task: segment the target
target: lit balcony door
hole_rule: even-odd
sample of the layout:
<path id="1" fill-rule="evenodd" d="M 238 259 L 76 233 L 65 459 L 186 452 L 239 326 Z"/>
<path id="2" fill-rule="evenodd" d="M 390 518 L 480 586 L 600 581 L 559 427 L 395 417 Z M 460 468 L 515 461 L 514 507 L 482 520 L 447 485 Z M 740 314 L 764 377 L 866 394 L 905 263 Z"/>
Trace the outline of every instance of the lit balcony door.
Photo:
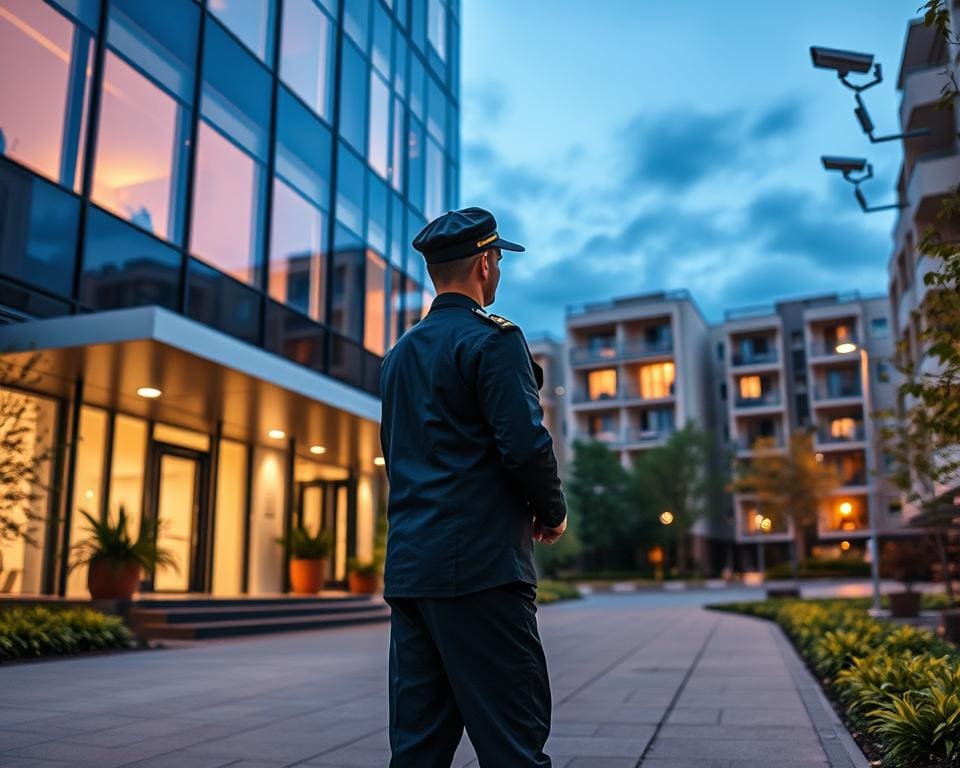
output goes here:
<path id="1" fill-rule="evenodd" d="M 178 568 L 157 568 L 153 575 L 152 584 L 153 591 L 176 592 L 205 591 L 205 523 L 206 519 L 205 496 L 207 454 L 177 446 L 156 443 L 155 483 L 155 512 L 159 520 L 157 546 L 171 553 L 176 560 Z"/>

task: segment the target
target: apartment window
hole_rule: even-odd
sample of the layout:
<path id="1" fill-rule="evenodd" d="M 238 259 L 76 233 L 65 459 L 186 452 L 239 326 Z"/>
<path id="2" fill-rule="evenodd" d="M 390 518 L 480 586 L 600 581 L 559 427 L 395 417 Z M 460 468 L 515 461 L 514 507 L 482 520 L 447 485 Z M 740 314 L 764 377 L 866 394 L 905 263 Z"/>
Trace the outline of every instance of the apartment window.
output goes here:
<path id="1" fill-rule="evenodd" d="M 725 347 L 723 341 L 716 343 L 716 359 L 721 362 L 724 360 L 725 352 Z"/>
<path id="2" fill-rule="evenodd" d="M 273 0 L 211 0 L 207 8 L 227 27 L 255 54 L 263 61 L 269 62 L 271 58 L 270 54 L 273 35 Z"/>
<path id="3" fill-rule="evenodd" d="M 830 436 L 833 438 L 851 440 L 855 438 L 856 423 L 854 419 L 849 417 L 844 417 L 831 420 L 830 425 Z"/>
<path id="4" fill-rule="evenodd" d="M 761 377 L 757 375 L 742 376 L 738 383 L 740 399 L 753 399 L 760 398 L 762 394 L 762 384 Z"/>
<path id="5" fill-rule="evenodd" d="M 331 117 L 332 96 L 333 90 L 334 22 L 311 0 L 285 0 L 283 7 L 283 19 L 280 64 L 280 77 L 288 85 L 320 116 L 329 121 Z"/>
<path id="6" fill-rule="evenodd" d="M 664 362 L 655 364 L 641 366 L 639 372 L 640 392 L 642 398 L 658 398 L 667 397 L 673 394 L 675 377 L 675 366 L 673 362 Z"/>
<path id="7" fill-rule="evenodd" d="M 589 372 L 587 376 L 588 392 L 588 396 L 590 400 L 594 400 L 615 398 L 617 394 L 617 375 L 615 369 L 603 369 Z"/>
<path id="8" fill-rule="evenodd" d="M 588 423 L 588 432 L 591 437 L 598 440 L 608 441 L 613 441 L 617 439 L 618 435 L 618 418 L 616 414 L 612 413 L 604 413 L 602 414 L 591 414 Z"/>
<path id="9" fill-rule="evenodd" d="M 791 331 L 791 349 L 803 349 L 805 342 L 804 331 Z"/>
<path id="10" fill-rule="evenodd" d="M 727 386 L 726 382 L 721 382 L 719 386 L 719 396 L 721 401 L 726 401 L 728 394 Z"/>
<path id="11" fill-rule="evenodd" d="M 87 29 L 76 25 L 45 3 L 20 0 L 13 2 L 7 0 L 0 15 L 0 71 L 7 74 L 0 78 L 0 152 L 45 176 L 79 192 L 82 179 L 83 140 L 89 97 L 88 73 L 92 68 L 93 37 Z M 94 27 L 96 19 L 89 19 Z"/>
<path id="12" fill-rule="evenodd" d="M 880 339 L 886 338 L 888 335 L 888 319 L 885 317 L 875 317 L 871 319 L 871 334 L 873 338 Z"/>

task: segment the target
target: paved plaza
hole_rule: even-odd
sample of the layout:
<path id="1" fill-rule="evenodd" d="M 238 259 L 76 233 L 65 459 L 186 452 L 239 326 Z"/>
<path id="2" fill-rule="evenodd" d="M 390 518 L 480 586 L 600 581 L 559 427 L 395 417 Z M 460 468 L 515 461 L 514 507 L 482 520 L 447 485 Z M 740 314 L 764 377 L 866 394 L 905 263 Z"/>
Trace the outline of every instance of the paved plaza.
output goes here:
<path id="1" fill-rule="evenodd" d="M 279 768 L 283 766 L 386 766 L 388 762 L 386 679 L 388 624 L 222 641 L 186 647 L 0 666 L 0 765 L 4 768 L 164 768 Z M 761 620 L 703 610 L 703 601 L 742 598 L 743 592 L 700 592 L 594 596 L 582 601 L 539 607 L 539 620 L 552 680 L 554 719 L 548 750 L 557 768 L 803 768 L 867 765 L 776 626 Z M 453 765 L 478 765 L 466 735 Z"/>

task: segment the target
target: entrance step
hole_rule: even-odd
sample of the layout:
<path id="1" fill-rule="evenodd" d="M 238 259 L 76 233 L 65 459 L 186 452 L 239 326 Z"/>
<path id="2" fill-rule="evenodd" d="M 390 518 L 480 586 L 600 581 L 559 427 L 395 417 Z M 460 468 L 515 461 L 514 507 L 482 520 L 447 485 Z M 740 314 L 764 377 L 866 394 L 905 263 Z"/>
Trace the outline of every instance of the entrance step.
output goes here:
<path id="1" fill-rule="evenodd" d="M 129 616 L 129 623 L 134 632 L 143 638 L 200 639 L 333 627 L 389 621 L 391 610 L 381 597 L 362 595 L 339 597 L 207 599 L 146 599 L 132 604 Z"/>

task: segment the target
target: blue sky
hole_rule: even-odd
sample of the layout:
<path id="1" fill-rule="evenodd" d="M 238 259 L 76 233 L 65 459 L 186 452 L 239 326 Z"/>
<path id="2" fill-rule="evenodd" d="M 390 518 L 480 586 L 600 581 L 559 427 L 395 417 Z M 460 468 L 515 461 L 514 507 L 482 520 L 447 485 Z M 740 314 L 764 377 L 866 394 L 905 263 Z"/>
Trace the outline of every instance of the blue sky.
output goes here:
<path id="1" fill-rule="evenodd" d="M 861 214 L 848 183 L 820 169 L 821 154 L 868 156 L 878 177 L 863 186 L 871 204 L 891 203 L 901 153 L 899 142 L 870 145 L 853 116 L 853 95 L 828 71 L 811 67 L 810 44 L 874 53 L 884 70 L 884 82 L 863 94 L 879 134 L 896 133 L 899 102 L 896 79 L 906 29 L 921 3 L 917 0 L 807 0 L 789 5 L 752 0 L 660 2 L 646 0 L 463 0 L 461 206 L 480 205 L 496 213 L 502 235 L 527 245 L 526 253 L 504 252 L 502 283 L 491 309 L 519 323 L 528 335 L 544 330 L 562 336 L 565 305 L 658 290 L 689 288 L 710 322 L 722 320 L 723 309 L 830 291 L 885 292 L 893 213 Z"/>

